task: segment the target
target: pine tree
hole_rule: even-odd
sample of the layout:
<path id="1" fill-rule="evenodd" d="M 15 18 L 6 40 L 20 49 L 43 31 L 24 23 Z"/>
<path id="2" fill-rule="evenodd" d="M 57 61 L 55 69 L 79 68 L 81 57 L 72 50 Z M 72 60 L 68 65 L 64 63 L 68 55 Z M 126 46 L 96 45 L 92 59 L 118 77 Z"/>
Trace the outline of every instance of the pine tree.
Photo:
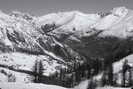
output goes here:
<path id="1" fill-rule="evenodd" d="M 133 81 L 132 80 L 132 70 L 130 68 L 129 73 L 129 86 L 132 86 L 133 82 L 132 84 Z"/>
<path id="2" fill-rule="evenodd" d="M 42 60 L 36 60 L 35 62 L 34 71 L 33 72 L 35 73 L 35 77 L 34 82 L 38 83 L 41 82 L 42 82 L 43 70 L 43 65 Z"/>
<path id="3" fill-rule="evenodd" d="M 123 80 L 122 81 L 122 86 L 124 86 L 125 87 L 126 75 L 127 68 L 128 60 L 125 60 L 123 64 L 122 71 Z"/>
<path id="4" fill-rule="evenodd" d="M 109 85 L 113 85 L 113 67 L 111 63 L 109 67 L 108 77 L 109 81 L 108 79 L 109 82 Z"/>
<path id="5" fill-rule="evenodd" d="M 102 86 L 105 86 L 106 82 L 106 73 L 104 72 L 102 76 L 102 80 L 101 83 L 102 81 Z"/>

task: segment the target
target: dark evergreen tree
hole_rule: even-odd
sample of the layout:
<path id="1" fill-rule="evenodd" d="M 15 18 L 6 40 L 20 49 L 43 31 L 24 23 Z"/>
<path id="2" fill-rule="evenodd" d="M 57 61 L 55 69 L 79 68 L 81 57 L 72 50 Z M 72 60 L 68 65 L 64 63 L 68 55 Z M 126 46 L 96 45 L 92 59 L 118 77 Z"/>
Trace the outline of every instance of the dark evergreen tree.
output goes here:
<path id="1" fill-rule="evenodd" d="M 92 79 L 91 77 L 89 84 L 88 85 L 88 89 L 96 89 L 96 85 L 97 87 L 96 82 L 93 78 Z"/>
<path id="2" fill-rule="evenodd" d="M 132 70 L 130 68 L 129 73 L 129 86 L 132 86 L 133 85 L 132 76 Z"/>
<path id="3" fill-rule="evenodd" d="M 102 81 L 102 86 L 105 86 L 106 84 L 106 80 L 107 82 L 106 76 L 107 76 L 105 72 L 104 71 L 102 78 L 101 83 Z"/>
<path id="4" fill-rule="evenodd" d="M 112 62 L 109 66 L 108 73 L 108 77 L 109 85 L 113 85 L 114 84 L 113 81 L 113 69 Z"/>
<path id="5" fill-rule="evenodd" d="M 128 86 L 131 86 L 132 84 L 132 67 L 128 64 L 128 60 L 125 60 L 123 64 L 122 71 L 123 80 L 122 81 L 122 86 L 125 87 L 126 86 L 126 82 L 125 82 L 127 78 L 127 77 L 126 73 L 130 73 L 128 75 Z"/>
<path id="6" fill-rule="evenodd" d="M 34 82 L 38 83 L 42 82 L 43 70 L 43 65 L 42 60 L 36 60 L 35 63 L 34 70 L 33 71 L 35 75 L 35 77 Z"/>
<path id="7" fill-rule="evenodd" d="M 123 76 L 122 82 L 122 86 L 125 87 L 126 75 L 127 68 L 128 62 L 128 60 L 125 60 L 123 64 L 122 71 L 122 78 Z"/>

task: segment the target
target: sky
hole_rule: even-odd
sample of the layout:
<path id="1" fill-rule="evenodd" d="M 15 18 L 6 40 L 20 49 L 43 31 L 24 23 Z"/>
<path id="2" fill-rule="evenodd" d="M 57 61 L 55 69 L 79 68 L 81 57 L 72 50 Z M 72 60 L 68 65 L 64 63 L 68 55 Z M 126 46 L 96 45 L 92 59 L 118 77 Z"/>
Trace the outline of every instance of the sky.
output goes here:
<path id="1" fill-rule="evenodd" d="M 130 9 L 133 9 L 133 0 L 0 0 L 0 9 L 5 12 L 8 13 L 12 11 L 17 11 L 26 12 L 36 16 L 40 16 L 46 14 L 56 12 L 68 11 L 72 11 L 76 10 L 86 13 L 92 13 L 103 12 L 110 11 L 112 8 L 121 6 L 125 6 Z"/>

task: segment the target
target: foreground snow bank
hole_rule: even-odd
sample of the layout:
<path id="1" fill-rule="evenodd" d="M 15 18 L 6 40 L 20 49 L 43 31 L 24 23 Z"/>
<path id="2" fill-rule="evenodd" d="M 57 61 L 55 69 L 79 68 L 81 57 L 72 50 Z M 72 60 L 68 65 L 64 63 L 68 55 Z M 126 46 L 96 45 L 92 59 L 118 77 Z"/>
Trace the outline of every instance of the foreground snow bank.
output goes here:
<path id="1" fill-rule="evenodd" d="M 83 81 L 78 85 L 73 88 L 67 88 L 55 85 L 49 85 L 38 83 L 21 83 L 15 82 L 16 83 L 11 82 L 13 83 L 9 82 L 11 83 L 7 82 L 0 83 L 0 89 L 87 89 L 88 87 L 88 80 L 85 80 Z"/>
<path id="2" fill-rule="evenodd" d="M 3 89 L 68 89 L 66 88 L 54 85 L 48 85 L 42 84 L 28 83 L 29 84 L 21 83 L 0 83 L 0 88 Z"/>

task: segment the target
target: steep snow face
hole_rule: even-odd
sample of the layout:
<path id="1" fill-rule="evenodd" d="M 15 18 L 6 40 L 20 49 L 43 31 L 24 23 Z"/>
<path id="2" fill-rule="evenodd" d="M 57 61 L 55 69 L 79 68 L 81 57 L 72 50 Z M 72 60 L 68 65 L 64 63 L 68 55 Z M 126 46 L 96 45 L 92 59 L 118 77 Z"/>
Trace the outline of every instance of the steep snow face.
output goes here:
<path id="1" fill-rule="evenodd" d="M 112 15 L 109 15 L 100 20 L 98 23 L 97 22 L 93 28 L 103 30 L 109 29 L 112 25 L 113 24 L 115 23 L 113 22 L 117 23 L 115 22 L 119 20 L 119 17 L 115 16 L 111 14 Z"/>
<path id="2" fill-rule="evenodd" d="M 97 22 L 99 20 L 100 16 L 96 14 L 84 14 L 80 12 L 76 12 L 75 15 L 75 16 L 72 21 L 62 26 L 56 30 L 54 31 L 56 32 L 71 33 L 77 34 L 76 35 L 81 37 L 86 35 L 86 34 L 88 31 L 90 36 L 92 29 L 90 29 L 90 26 Z"/>
<path id="3" fill-rule="evenodd" d="M 11 16 L 6 14 L 2 12 L 0 12 L 0 32 L 1 36 L 0 37 L 1 43 L 2 43 L 7 46 L 11 46 L 12 48 L 13 45 L 10 39 L 9 34 L 12 35 L 14 35 L 15 38 L 15 36 L 14 32 L 17 32 L 22 34 L 29 33 L 28 36 L 29 34 L 34 36 L 34 35 L 38 33 L 37 32 L 38 31 L 35 31 L 35 29 L 32 23 L 33 22 L 30 22 L 27 20 L 23 18 Z M 34 33 L 33 32 L 36 32 L 36 33 L 32 34 Z"/>
<path id="4" fill-rule="evenodd" d="M 53 23 L 57 25 L 62 25 L 70 21 L 74 18 L 74 13 L 72 12 L 67 13 L 69 12 L 63 12 L 65 13 L 62 12 L 58 12 L 60 13 L 54 13 L 42 16 L 37 18 L 37 23 L 39 23 L 41 25 L 49 24 L 53 24 Z"/>
<path id="5" fill-rule="evenodd" d="M 128 11 L 129 10 L 124 7 L 118 7 L 120 8 L 115 8 L 110 12 L 112 13 L 108 15 L 103 18 L 98 22 L 94 25 L 94 27 L 95 29 L 106 30 L 113 26 L 114 25 L 118 23 L 127 15 Z"/>
<path id="6" fill-rule="evenodd" d="M 79 12 L 74 12 L 74 16 L 75 15 L 73 19 L 74 20 L 70 20 L 72 21 L 70 22 L 61 28 L 72 30 L 74 28 L 78 31 L 83 30 L 87 30 L 85 29 L 89 28 L 89 26 L 97 22 L 95 21 L 98 21 L 99 17 L 97 14 L 86 14 Z"/>
<path id="7" fill-rule="evenodd" d="M 128 9 L 125 7 L 116 7 L 118 8 L 113 8 L 112 12 L 111 10 L 112 14 L 113 14 L 120 17 L 124 17 L 128 12 Z"/>
<path id="8" fill-rule="evenodd" d="M 113 14 L 110 14 L 101 19 L 101 20 L 92 26 L 92 28 L 94 28 L 98 30 L 102 30 L 103 32 L 98 36 L 103 36 L 101 37 L 108 36 L 114 36 L 120 38 L 126 38 L 132 36 L 133 32 L 132 34 L 133 23 L 132 25 L 133 21 L 133 17 L 132 19 L 133 11 L 128 9 L 124 7 L 117 7 L 119 8 L 115 8 L 110 12 Z"/>

